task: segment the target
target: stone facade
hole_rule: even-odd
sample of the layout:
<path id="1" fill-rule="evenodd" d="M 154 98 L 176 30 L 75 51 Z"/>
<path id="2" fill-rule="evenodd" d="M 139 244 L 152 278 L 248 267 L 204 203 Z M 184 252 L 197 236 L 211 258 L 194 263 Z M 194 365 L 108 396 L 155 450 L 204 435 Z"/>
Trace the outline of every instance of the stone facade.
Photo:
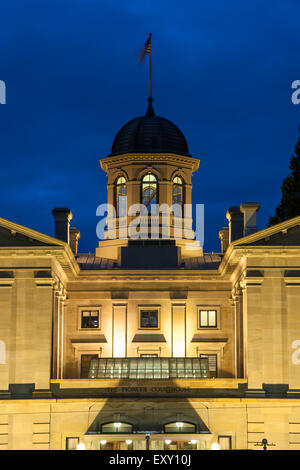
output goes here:
<path id="1" fill-rule="evenodd" d="M 150 449 L 210 449 L 213 443 L 219 442 L 222 448 L 253 449 L 264 437 L 276 445 L 275 449 L 300 449 L 300 216 L 259 232 L 255 229 L 258 204 L 245 203 L 227 210 L 229 225 L 220 231 L 221 254 L 205 254 L 199 245 L 193 252 L 188 249 L 190 237 L 178 239 L 174 234 L 175 216 L 171 216 L 171 232 L 167 242 L 135 243 L 117 233 L 112 239 L 101 241 L 94 255 L 78 254 L 79 231 L 69 225 L 72 215 L 68 208 L 56 208 L 53 212 L 56 222 L 56 239 L 0 218 L 0 449 L 71 449 L 83 442 L 88 449 L 143 449 L 146 445 L 145 435 L 150 435 Z M 155 175 L 161 203 L 172 204 L 174 177 L 183 178 L 185 203 L 192 202 L 192 173 L 198 169 L 199 160 L 174 153 L 125 154 L 102 159 L 101 165 L 108 175 L 108 203 L 115 205 L 116 180 L 124 177 L 129 204 L 140 202 L 142 178 L 146 175 Z M 100 378 L 88 378 L 92 359 L 100 364 L 105 357 L 114 360 L 143 357 L 180 360 L 199 358 L 206 364 L 206 375 L 196 378 L 177 371 L 177 376 L 147 378 L 145 374 L 134 378 L 113 375 Z M 120 217 L 116 214 L 110 218 L 110 228 L 120 228 Z M 145 269 L 125 266 L 129 261 L 139 263 L 145 261 Z M 158 257 L 158 267 L 147 263 L 147 257 Z M 163 220 L 158 216 L 159 237 L 163 229 Z M 153 321 L 152 325 L 142 322 L 142 314 Z M 164 256 L 168 252 L 170 257 L 164 266 Z"/>

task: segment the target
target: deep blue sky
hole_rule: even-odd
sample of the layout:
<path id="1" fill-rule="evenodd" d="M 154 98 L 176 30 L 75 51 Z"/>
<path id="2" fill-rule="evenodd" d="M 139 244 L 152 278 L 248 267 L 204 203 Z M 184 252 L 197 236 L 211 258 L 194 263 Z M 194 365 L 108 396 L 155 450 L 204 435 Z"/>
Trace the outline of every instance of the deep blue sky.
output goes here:
<path id="1" fill-rule="evenodd" d="M 80 252 L 93 251 L 97 245 L 95 208 L 106 199 L 106 176 L 100 169 L 98 160 L 109 153 L 114 136 L 125 122 L 145 113 L 148 88 L 147 63 L 138 65 L 139 53 L 148 33 L 152 32 L 153 91 L 155 113 L 176 123 L 186 136 L 191 154 L 201 159 L 200 168 L 194 179 L 193 202 L 205 203 L 205 251 L 219 251 L 218 230 L 227 223 L 225 215 L 228 206 L 256 200 L 262 204 L 258 216 L 259 228 L 264 228 L 280 199 L 280 186 L 288 171 L 289 160 L 297 140 L 300 121 L 300 105 L 296 106 L 291 103 L 291 82 L 300 78 L 300 0 L 191 0 L 182 3 L 171 0 L 22 0 L 1 2 L 0 33 L 0 79 L 7 83 L 7 105 L 0 105 L 1 179 L 0 216 L 50 235 L 55 234 L 51 211 L 54 206 L 69 206 L 75 215 L 72 224 L 81 230 Z"/>

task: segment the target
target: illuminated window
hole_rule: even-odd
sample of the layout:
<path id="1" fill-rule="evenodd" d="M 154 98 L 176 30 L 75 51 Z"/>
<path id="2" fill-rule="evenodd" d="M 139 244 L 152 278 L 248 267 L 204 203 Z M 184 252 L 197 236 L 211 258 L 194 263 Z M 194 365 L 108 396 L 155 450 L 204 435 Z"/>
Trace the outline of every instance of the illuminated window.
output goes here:
<path id="1" fill-rule="evenodd" d="M 101 434 L 118 433 L 132 433 L 133 428 L 132 424 L 124 422 L 110 422 L 101 425 Z"/>
<path id="2" fill-rule="evenodd" d="M 140 311 L 140 328 L 158 328 L 158 310 L 142 309 Z"/>
<path id="3" fill-rule="evenodd" d="M 181 211 L 182 211 L 184 202 L 183 197 L 183 183 L 182 179 L 178 176 L 176 176 L 173 181 L 172 200 L 172 204 L 175 205 L 180 206 Z M 176 214 L 175 215 L 179 216 L 182 214 Z"/>
<path id="4" fill-rule="evenodd" d="M 126 202 L 125 198 L 127 194 L 126 183 L 126 179 L 122 176 L 121 176 L 117 179 L 115 187 L 115 199 L 116 213 L 117 217 L 124 217 L 126 214 Z"/>
<path id="5" fill-rule="evenodd" d="M 157 179 L 153 174 L 149 173 L 144 176 L 142 180 L 142 204 L 144 204 L 149 212 L 151 211 L 151 206 L 155 204 L 158 204 L 158 186 Z"/>
<path id="6" fill-rule="evenodd" d="M 215 310 L 199 310 L 199 324 L 200 328 L 216 328 L 217 326 L 217 311 Z"/>
<path id="7" fill-rule="evenodd" d="M 99 327 L 99 310 L 82 310 L 81 313 L 81 328 L 86 329 L 100 328 Z"/>
<path id="8" fill-rule="evenodd" d="M 195 433 L 196 431 L 196 425 L 192 423 L 188 422 L 172 422 L 164 425 L 164 429 L 165 433 Z"/>
<path id="9" fill-rule="evenodd" d="M 209 379 L 210 378 L 216 378 L 217 376 L 217 355 L 215 354 L 200 354 L 200 359 L 203 360 L 207 360 L 208 366 Z"/>

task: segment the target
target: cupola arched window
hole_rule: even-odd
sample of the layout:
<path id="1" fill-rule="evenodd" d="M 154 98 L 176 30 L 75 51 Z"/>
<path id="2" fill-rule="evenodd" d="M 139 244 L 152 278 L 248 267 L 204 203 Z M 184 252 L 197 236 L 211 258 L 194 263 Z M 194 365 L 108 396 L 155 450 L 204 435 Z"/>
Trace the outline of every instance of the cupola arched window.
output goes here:
<path id="1" fill-rule="evenodd" d="M 156 176 L 150 173 L 148 173 L 143 177 L 142 182 L 142 202 L 146 207 L 148 211 L 151 211 L 151 206 L 155 204 L 158 204 L 158 184 Z"/>
<path id="2" fill-rule="evenodd" d="M 184 203 L 183 185 L 183 181 L 181 177 L 177 176 L 175 176 L 173 180 L 172 199 L 172 204 L 180 206 L 182 212 Z"/>
<path id="3" fill-rule="evenodd" d="M 126 215 L 126 205 L 124 200 L 123 197 L 127 195 L 126 182 L 125 176 L 121 176 L 117 178 L 115 188 L 115 201 L 116 215 L 117 217 L 121 217 Z"/>

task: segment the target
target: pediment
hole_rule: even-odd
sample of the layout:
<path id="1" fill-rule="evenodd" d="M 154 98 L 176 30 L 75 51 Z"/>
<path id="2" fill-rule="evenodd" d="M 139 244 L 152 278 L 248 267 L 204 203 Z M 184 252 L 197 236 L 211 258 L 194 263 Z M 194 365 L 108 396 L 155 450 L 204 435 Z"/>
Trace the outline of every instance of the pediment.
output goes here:
<path id="1" fill-rule="evenodd" d="M 0 247 L 23 247 L 46 246 L 63 246 L 66 244 L 61 241 L 33 230 L 23 226 L 16 224 L 5 219 L 0 218 Z"/>
<path id="2" fill-rule="evenodd" d="M 300 216 L 294 218 L 260 231 L 242 238 L 233 242 L 233 246 L 300 246 Z"/>

